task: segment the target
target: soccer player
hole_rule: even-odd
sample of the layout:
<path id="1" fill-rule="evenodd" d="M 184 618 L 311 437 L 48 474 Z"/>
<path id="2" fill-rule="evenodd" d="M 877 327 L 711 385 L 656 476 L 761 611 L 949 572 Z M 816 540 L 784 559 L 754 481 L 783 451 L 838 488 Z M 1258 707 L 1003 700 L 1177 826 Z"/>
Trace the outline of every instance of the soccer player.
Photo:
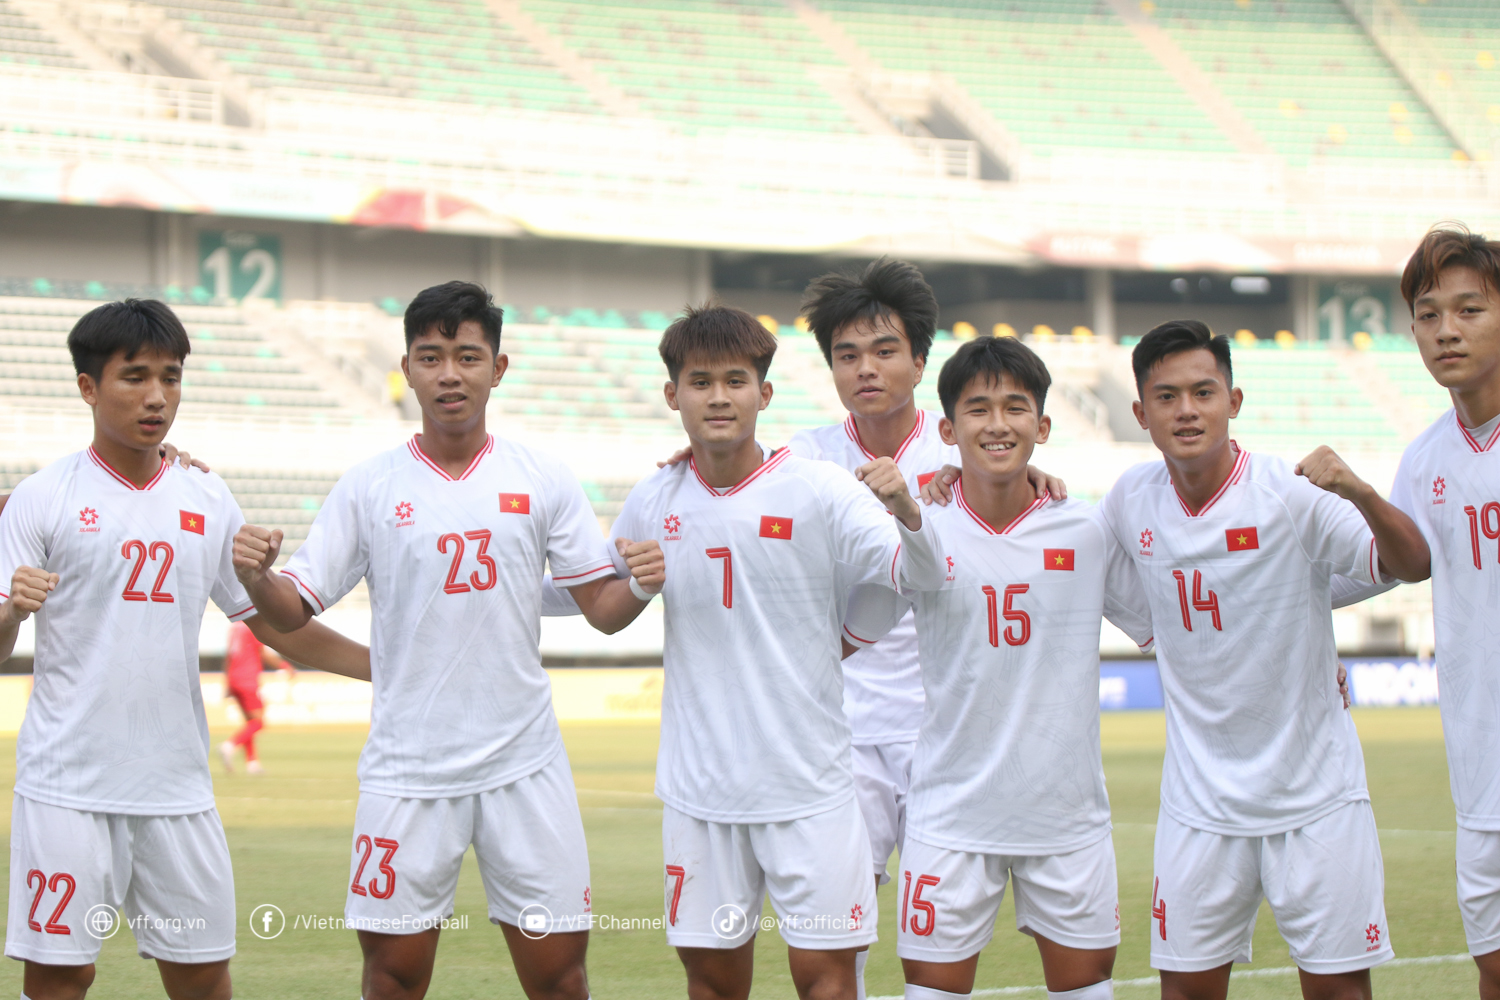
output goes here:
<path id="1" fill-rule="evenodd" d="M 156 959 L 168 997 L 228 1000 L 236 916 L 230 858 L 206 760 L 210 745 L 198 676 L 198 636 L 207 600 L 287 655 L 313 666 L 368 679 L 368 650 L 319 625 L 281 636 L 261 621 L 234 575 L 231 539 L 244 518 L 221 478 L 165 462 L 158 448 L 176 416 L 189 340 L 179 319 L 160 301 L 129 300 L 101 305 L 80 319 L 67 337 L 82 397 L 93 411 L 93 444 L 46 467 L 17 485 L 0 520 L 0 658 L 10 655 L 21 620 L 36 615 L 35 685 L 18 740 L 12 824 L 6 956 L 25 961 L 23 993 L 32 1000 L 77 1000 L 92 985 L 101 938 L 123 908 L 142 955 Z"/>
<path id="2" fill-rule="evenodd" d="M 588 996 L 585 959 L 591 908 L 588 858 L 577 800 L 537 643 L 545 565 L 597 628 L 613 632 L 635 617 L 661 582 L 661 554 L 655 542 L 621 546 L 632 579 L 617 579 L 588 499 L 563 463 L 486 431 L 485 405 L 509 366 L 500 346 L 502 315 L 484 288 L 457 280 L 419 292 L 406 310 L 404 371 L 422 410 L 422 432 L 406 443 L 350 469 L 331 490 L 303 545 L 279 574 L 271 568 L 280 548 L 281 533 L 247 525 L 236 538 L 235 566 L 258 610 L 279 629 L 293 628 L 327 609 L 365 578 L 372 607 L 373 724 L 359 764 L 360 783 L 345 913 L 364 950 L 363 1000 L 423 997 L 430 983 L 442 921 L 451 915 L 463 855 L 473 844 L 487 895 L 490 919 L 501 926 L 521 985 L 529 997 L 583 1000 Z"/>
<path id="3" fill-rule="evenodd" d="M 767 891 L 780 920 L 794 983 L 801 997 L 854 1000 L 854 951 L 876 939 L 876 900 L 866 831 L 850 770 L 850 730 L 842 708 L 839 633 L 848 590 L 870 582 L 895 587 L 894 559 L 903 542 L 913 554 L 912 573 L 940 574 L 918 510 L 901 472 L 889 457 L 865 464 L 859 474 L 897 516 L 893 518 L 855 479 L 833 465 L 763 448 L 755 439 L 757 415 L 773 398 L 767 375 L 777 342 L 753 317 L 737 309 L 692 309 L 665 331 L 659 349 L 671 379 L 664 388 L 667 404 L 680 413 L 693 454 L 636 484 L 613 529 L 620 539 L 660 539 L 665 561 L 665 684 L 656 792 L 665 804 L 663 826 L 667 936 L 686 968 L 689 997 L 745 998 L 751 985 L 755 933 Z"/>
<path id="4" fill-rule="evenodd" d="M 294 668 L 261 641 L 243 623 L 231 623 L 225 659 L 226 693 L 238 703 L 245 718 L 244 724 L 234 736 L 220 744 L 219 751 L 226 771 L 232 773 L 235 749 L 243 746 L 246 760 L 245 771 L 250 774 L 264 773 L 255 749 L 255 736 L 263 727 L 264 706 L 258 691 L 263 670 L 280 668 L 290 677 L 294 675 Z"/>
<path id="5" fill-rule="evenodd" d="M 1372 492 L 1348 502 L 1318 488 L 1275 457 L 1243 451 L 1229 437 L 1229 425 L 1244 397 L 1232 380 L 1229 342 L 1194 320 L 1163 323 L 1140 340 L 1131 357 L 1140 397 L 1133 410 L 1164 458 L 1126 471 L 1100 505 L 1117 541 L 1130 553 L 1150 603 L 1167 712 L 1167 745 L 1155 849 L 1151 944 L 1164 998 L 1224 998 L 1233 961 L 1247 961 L 1259 899 L 1266 897 L 1300 971 L 1306 997 L 1369 997 L 1369 968 L 1392 957 L 1383 901 L 1383 870 L 1358 737 L 1334 685 L 1330 579 L 1336 574 L 1370 586 L 1388 576 L 1418 580 L 1426 573 L 1427 549 L 1411 520 Z"/>
<path id="6" fill-rule="evenodd" d="M 1117 878 L 1099 739 L 1099 619 L 1105 614 L 1144 648 L 1151 642 L 1151 618 L 1129 557 L 1089 504 L 1036 497 L 1026 471 L 1035 446 L 1049 437 L 1051 419 L 1042 412 L 1051 378 L 1040 358 L 1016 339 L 986 337 L 962 346 L 939 374 L 942 439 L 962 454 L 954 504 L 924 512 L 947 572 L 937 586 L 906 591 L 914 608 L 926 702 L 912 772 L 906 831 L 902 845 L 898 953 L 905 967 L 907 1000 L 944 1000 L 971 995 L 980 951 L 989 943 L 1008 880 L 1014 879 L 1018 928 L 1037 939 L 1050 998 L 1105 1000 L 1113 995 L 1110 979 L 1119 935 Z M 863 615 L 873 615 L 870 636 L 879 636 L 900 611 L 901 596 L 890 595 L 882 621 L 876 593 L 864 589 L 851 603 L 845 629 L 857 631 Z"/>

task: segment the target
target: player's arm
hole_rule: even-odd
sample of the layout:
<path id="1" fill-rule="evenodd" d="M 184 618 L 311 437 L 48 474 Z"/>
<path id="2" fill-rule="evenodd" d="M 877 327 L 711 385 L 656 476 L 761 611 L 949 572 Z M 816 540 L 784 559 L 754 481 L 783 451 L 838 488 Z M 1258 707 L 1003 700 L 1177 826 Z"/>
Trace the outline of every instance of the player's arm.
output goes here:
<path id="1" fill-rule="evenodd" d="M 944 571 L 941 565 L 933 530 L 925 530 L 920 506 L 909 494 L 905 478 L 892 458 L 881 457 L 855 471 L 856 478 L 862 481 L 895 518 L 901 531 L 900 544 L 895 554 L 895 569 L 891 578 L 881 584 L 908 590 L 934 590 L 940 587 Z"/>
<path id="2" fill-rule="evenodd" d="M 0 607 L 0 660 L 8 658 L 13 650 L 21 622 L 40 609 L 50 593 L 55 590 L 60 576 L 33 567 L 19 566 L 13 575 L 9 591 L 9 596 Z"/>
<path id="3" fill-rule="evenodd" d="M 653 539 L 638 543 L 625 538 L 615 538 L 615 547 L 631 574 L 625 579 L 617 577 L 591 580 L 567 589 L 585 617 L 593 627 L 606 634 L 618 632 L 635 620 L 665 584 L 665 559 L 659 543 Z"/>
<path id="4" fill-rule="evenodd" d="M 1297 465 L 1295 471 L 1317 486 L 1350 502 L 1356 507 L 1375 536 L 1381 572 L 1407 582 L 1427 580 L 1431 573 L 1430 551 L 1420 531 L 1410 517 L 1380 495 L 1378 491 L 1355 475 L 1346 463 L 1328 446 L 1320 446 Z"/>
<path id="5" fill-rule="evenodd" d="M 284 532 L 278 529 L 267 529 L 247 523 L 241 526 L 233 539 L 233 564 L 235 573 L 257 610 L 257 616 L 278 633 L 291 633 L 305 626 L 313 616 L 312 609 L 290 579 L 272 569 L 281 547 Z M 269 645 L 274 645 L 257 631 L 257 638 Z"/>
<path id="6" fill-rule="evenodd" d="M 869 648 L 884 638 L 902 619 L 912 606 L 910 599 L 884 586 L 861 584 L 850 588 L 840 636 L 844 659 L 862 649 Z"/>
<path id="7" fill-rule="evenodd" d="M 274 649 L 287 659 L 320 670 L 366 681 L 371 679 L 369 649 L 315 620 L 309 620 L 299 628 L 288 632 L 279 631 L 266 622 L 260 613 L 245 620 L 252 633 L 266 646 Z"/>

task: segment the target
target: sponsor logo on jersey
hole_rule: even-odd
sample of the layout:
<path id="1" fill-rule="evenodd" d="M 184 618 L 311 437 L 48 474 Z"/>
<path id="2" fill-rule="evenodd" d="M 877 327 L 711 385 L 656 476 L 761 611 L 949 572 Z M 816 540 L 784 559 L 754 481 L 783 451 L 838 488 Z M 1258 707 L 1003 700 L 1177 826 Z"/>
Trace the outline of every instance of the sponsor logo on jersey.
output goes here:
<path id="1" fill-rule="evenodd" d="M 862 905 L 857 903 L 851 907 L 851 925 L 850 930 L 860 930 L 863 914 Z"/>
<path id="2" fill-rule="evenodd" d="M 412 504 L 403 500 L 396 505 L 395 514 L 398 522 L 398 526 L 407 525 L 413 523 L 414 508 Z"/>
<path id="3" fill-rule="evenodd" d="M 205 519 L 203 514 L 180 510 L 180 525 L 182 530 L 203 535 L 205 530 Z"/>
<path id="4" fill-rule="evenodd" d="M 499 493 L 499 500 L 500 512 L 505 513 L 524 514 L 529 515 L 529 494 L 521 493 Z"/>
<path id="5" fill-rule="evenodd" d="M 793 524 L 793 518 L 784 517 L 761 516 L 759 536 L 765 538 L 773 538 L 789 540 L 792 536 Z"/>
<path id="6" fill-rule="evenodd" d="M 94 508 L 86 507 L 80 511 L 79 520 L 82 525 L 79 530 L 81 532 L 97 532 L 101 530 L 97 527 L 98 513 Z"/>
<path id="7" fill-rule="evenodd" d="M 1446 482 L 1443 476 L 1439 476 L 1434 479 L 1432 488 L 1433 498 L 1432 503 L 1435 505 L 1445 503 L 1444 495 L 1446 488 Z"/>
<path id="8" fill-rule="evenodd" d="M 1139 537 L 1140 547 L 1140 554 L 1144 556 L 1151 556 L 1154 537 L 1153 533 L 1150 528 L 1142 530 Z"/>
<path id="9" fill-rule="evenodd" d="M 1044 549 L 1044 570 L 1074 571 L 1074 558 L 1075 550 L 1070 548 L 1065 549 L 1060 548 L 1056 549 Z"/>
<path id="10" fill-rule="evenodd" d="M 1367 952 L 1379 950 L 1381 934 L 1378 924 L 1370 923 L 1365 930 L 1365 935 L 1369 945 L 1366 950 Z"/>
<path id="11" fill-rule="evenodd" d="M 663 524 L 664 536 L 664 541 L 674 541 L 681 540 L 681 521 L 680 517 L 674 514 L 669 514 L 665 516 Z"/>
<path id="12" fill-rule="evenodd" d="M 945 556 L 947 567 L 947 574 L 945 578 L 945 582 L 952 582 L 955 580 L 954 569 L 954 560 L 952 556 Z"/>
<path id="13" fill-rule="evenodd" d="M 1258 549 L 1258 536 L 1256 527 L 1229 528 L 1225 533 L 1226 537 L 1227 550 L 1231 552 Z"/>

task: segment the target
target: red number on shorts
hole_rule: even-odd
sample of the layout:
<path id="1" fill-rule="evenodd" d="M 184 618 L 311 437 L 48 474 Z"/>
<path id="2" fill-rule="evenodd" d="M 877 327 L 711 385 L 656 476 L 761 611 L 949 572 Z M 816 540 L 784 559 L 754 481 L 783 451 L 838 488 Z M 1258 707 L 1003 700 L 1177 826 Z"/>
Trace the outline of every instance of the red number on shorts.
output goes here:
<path id="1" fill-rule="evenodd" d="M 469 592 L 470 588 L 468 584 L 457 580 L 464 553 L 465 545 L 463 537 L 456 533 L 447 533 L 440 537 L 437 544 L 438 550 L 441 554 L 446 554 L 448 550 L 448 544 L 450 540 L 456 547 L 444 587 L 444 592 L 450 594 L 456 594 Z"/>
<path id="2" fill-rule="evenodd" d="M 1166 903 L 1164 898 L 1158 900 L 1159 884 L 1160 880 L 1158 875 L 1154 880 L 1152 906 L 1151 915 L 1152 919 L 1159 921 L 1159 933 L 1162 940 L 1166 941 Z"/>
<path id="3" fill-rule="evenodd" d="M 911 891 L 911 874 L 908 870 L 906 876 L 911 908 L 926 914 L 927 919 L 925 925 L 921 925 L 916 914 L 912 914 L 908 923 L 905 912 L 903 912 L 903 924 L 912 934 L 919 936 L 927 936 L 932 934 L 935 928 L 935 907 L 931 901 L 921 899 L 923 887 L 933 887 L 939 884 L 941 878 L 930 875 L 921 875 L 915 881 L 915 892 Z M 907 908 L 903 903 L 903 911 Z"/>
<path id="4" fill-rule="evenodd" d="M 35 883 L 36 891 L 28 915 L 28 926 L 32 931 L 64 935 L 71 935 L 70 927 L 58 922 L 76 890 L 76 883 L 73 877 L 66 873 L 55 873 L 49 881 L 45 873 L 37 869 L 33 869 L 28 872 L 27 879 L 28 890 Z M 49 890 L 56 892 L 61 883 L 66 883 L 66 890 L 44 927 L 35 919 L 36 911 L 41 901 L 42 895 Z"/>
<path id="5" fill-rule="evenodd" d="M 1469 521 L 1473 559 L 1476 569 L 1482 569 L 1480 534 L 1491 540 L 1500 540 L 1500 503 L 1491 501 L 1477 509 L 1472 505 L 1463 507 Z M 1500 559 L 1500 547 L 1497 547 L 1497 559 Z M 1494 527 L 1490 527 L 1493 515 Z"/>
<path id="6" fill-rule="evenodd" d="M 370 858 L 373 849 L 370 837 L 361 833 L 356 839 L 355 850 L 364 852 L 350 886 L 351 892 L 364 896 L 368 894 L 361 883 L 363 871 Z"/>
<path id="7" fill-rule="evenodd" d="M 129 540 L 122 544 L 121 553 L 123 558 L 132 559 L 132 552 L 136 553 L 134 566 L 122 593 L 122 598 L 127 601 L 137 602 L 145 602 L 149 599 L 144 592 L 135 589 L 147 558 L 147 547 L 141 540 Z"/>
<path id="8" fill-rule="evenodd" d="M 725 608 L 732 608 L 733 583 L 732 578 L 732 558 L 731 551 L 728 547 L 706 548 L 706 555 L 711 559 L 724 559 L 723 578 L 723 594 L 722 603 Z"/>
<path id="9" fill-rule="evenodd" d="M 386 876 L 387 881 L 383 889 L 378 887 L 379 876 L 372 878 L 368 886 L 369 893 L 377 899 L 389 899 L 394 891 L 396 883 L 396 873 L 389 863 L 399 846 L 398 842 L 392 839 L 376 837 L 373 841 L 375 847 L 383 849 L 385 853 L 378 863 L 379 872 Z"/>
<path id="10" fill-rule="evenodd" d="M 1201 571 L 1193 570 L 1193 583 L 1192 608 L 1200 612 L 1205 611 L 1211 612 L 1212 627 L 1222 632 L 1222 627 L 1217 594 L 1209 589 L 1206 600 L 1203 596 L 1203 580 Z M 1174 569 L 1173 576 L 1176 581 L 1183 623 L 1186 631 L 1193 631 L 1184 571 Z"/>
<path id="11" fill-rule="evenodd" d="M 487 577 L 485 582 L 480 583 L 477 571 L 471 573 L 469 578 L 475 590 L 483 591 L 493 588 L 497 581 L 497 568 L 493 558 L 486 554 L 488 545 L 491 539 L 491 532 L 487 530 L 464 531 L 464 538 L 479 541 L 479 549 L 476 555 L 477 561 L 487 569 Z"/>
<path id="12" fill-rule="evenodd" d="M 989 643 L 994 647 L 998 647 L 1001 634 L 999 627 L 999 620 L 1002 616 L 1006 621 L 1018 623 L 1021 631 L 1017 635 L 1008 624 L 1003 634 L 1006 644 L 1013 646 L 1025 645 L 1030 639 L 1030 617 L 1025 611 L 1013 607 L 1012 603 L 1013 597 L 1029 592 L 1029 584 L 1007 585 L 1004 592 L 1003 608 L 997 608 L 998 596 L 994 587 L 984 586 L 982 590 L 986 597 L 987 609 Z"/>
<path id="13" fill-rule="evenodd" d="M 685 876 L 685 870 L 683 866 L 669 864 L 665 866 L 667 876 L 675 880 L 669 910 L 669 925 L 675 926 L 680 898 Z"/>
<path id="14" fill-rule="evenodd" d="M 174 560 L 174 552 L 171 545 L 163 541 L 158 541 L 151 544 L 149 552 L 151 560 L 155 562 L 160 552 L 164 557 L 163 564 L 156 577 L 149 597 L 152 602 L 167 603 L 174 603 L 174 596 L 162 589 Z"/>

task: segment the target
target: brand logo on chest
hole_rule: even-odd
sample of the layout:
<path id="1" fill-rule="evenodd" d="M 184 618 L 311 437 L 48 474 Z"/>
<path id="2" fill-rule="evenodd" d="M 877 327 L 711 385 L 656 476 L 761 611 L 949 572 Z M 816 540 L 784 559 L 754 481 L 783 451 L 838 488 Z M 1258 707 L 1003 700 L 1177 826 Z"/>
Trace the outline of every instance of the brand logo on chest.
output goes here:
<path id="1" fill-rule="evenodd" d="M 414 508 L 412 504 L 403 500 L 397 504 L 395 510 L 396 522 L 395 527 L 402 527 L 414 525 Z"/>
<path id="2" fill-rule="evenodd" d="M 1446 488 L 1446 482 L 1443 476 L 1439 476 L 1434 479 L 1432 490 L 1433 497 L 1432 502 L 1434 505 L 1446 503 L 1444 496 Z"/>
<path id="3" fill-rule="evenodd" d="M 680 517 L 674 514 L 669 514 L 665 516 L 663 524 L 663 541 L 678 541 L 682 539 L 681 528 L 681 521 Z"/>
<path id="4" fill-rule="evenodd" d="M 1148 528 L 1141 531 L 1139 538 L 1140 547 L 1139 554 L 1143 556 L 1151 556 L 1154 537 L 1152 530 Z"/>
<path id="5" fill-rule="evenodd" d="M 83 533 L 94 532 L 99 532 L 101 529 L 97 526 L 98 518 L 98 513 L 94 508 L 86 507 L 80 511 L 79 518 L 81 524 L 79 531 Z"/>
<path id="6" fill-rule="evenodd" d="M 955 582 L 954 570 L 955 562 L 952 556 L 945 556 L 947 571 L 945 578 L 945 582 Z"/>

